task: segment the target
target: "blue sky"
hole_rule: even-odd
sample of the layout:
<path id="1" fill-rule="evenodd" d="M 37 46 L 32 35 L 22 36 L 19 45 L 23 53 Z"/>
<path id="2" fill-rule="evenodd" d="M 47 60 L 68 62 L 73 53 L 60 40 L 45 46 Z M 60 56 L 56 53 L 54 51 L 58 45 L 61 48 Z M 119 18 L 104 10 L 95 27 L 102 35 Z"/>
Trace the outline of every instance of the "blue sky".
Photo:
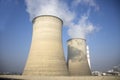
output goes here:
<path id="1" fill-rule="evenodd" d="M 75 9 L 75 6 L 71 7 L 70 6 L 72 0 L 66 0 L 65 2 L 72 11 L 73 9 L 76 13 L 77 17 L 75 17 L 74 22 L 75 24 L 78 21 L 82 14 L 86 14 L 89 9 L 90 9 L 89 18 L 88 16 L 88 21 L 97 27 L 97 29 L 87 36 L 86 37 L 87 44 L 89 45 L 90 51 L 90 55 L 92 70 L 106 71 L 110 69 L 114 66 L 120 65 L 120 19 L 120 10 L 119 6 L 120 2 L 119 0 L 94 0 L 97 6 L 98 6 L 99 6 L 99 10 L 96 10 L 94 9 L 96 6 L 92 6 L 84 4 L 79 3 Z M 22 72 L 26 62 L 30 47 L 31 43 L 32 35 L 32 23 L 30 20 L 30 14 L 26 11 L 27 7 L 25 1 L 23 0 L 0 0 L 0 72 Z M 69 27 L 66 27 L 69 25 L 64 25 L 65 27 L 63 27 L 63 37 L 62 35 L 63 41 L 63 45 L 64 49 L 65 57 L 67 57 L 67 43 L 66 41 L 71 38 L 69 34 L 68 33 Z M 79 25 L 74 25 L 77 26 Z"/>

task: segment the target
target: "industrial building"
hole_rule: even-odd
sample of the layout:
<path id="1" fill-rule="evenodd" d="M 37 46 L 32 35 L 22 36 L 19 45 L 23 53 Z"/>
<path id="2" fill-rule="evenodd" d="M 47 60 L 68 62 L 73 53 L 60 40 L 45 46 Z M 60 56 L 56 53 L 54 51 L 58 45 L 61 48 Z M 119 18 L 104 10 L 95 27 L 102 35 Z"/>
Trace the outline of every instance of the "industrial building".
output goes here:
<path id="1" fill-rule="evenodd" d="M 30 51 L 25 68 L 23 74 L 24 75 L 31 75 L 48 76 L 64 76 L 69 75 L 74 76 L 87 75 L 91 75 L 91 73 L 90 68 L 88 63 L 87 54 L 86 43 L 84 39 L 76 38 L 77 39 L 72 39 L 68 40 L 68 65 L 67 65 L 65 61 L 63 49 L 62 44 L 62 37 L 61 32 L 62 34 L 62 29 L 63 21 L 59 18 L 54 16 L 46 15 L 42 15 L 44 16 L 39 16 L 33 19 L 33 30 L 32 41 Z M 68 67 L 68 70 L 67 68 Z"/>
<path id="2" fill-rule="evenodd" d="M 89 53 L 89 49 L 88 51 L 86 47 L 86 43 L 85 39 L 77 38 L 71 39 L 67 41 L 68 47 L 68 55 L 67 64 L 64 57 L 64 54 L 62 44 L 62 37 L 61 32 L 62 34 L 62 28 L 63 22 L 60 18 L 53 16 L 47 15 L 43 15 L 35 18 L 34 17 L 33 24 L 33 29 L 32 40 L 30 50 L 26 64 L 22 75 L 0 75 L 0 79 L 3 80 L 36 80 L 34 79 L 39 80 L 89 80 L 120 80 L 120 77 L 118 76 L 91 76 L 90 63 L 88 57 L 89 59 L 89 55 L 87 58 L 87 53 Z"/>
<path id="3" fill-rule="evenodd" d="M 91 75 L 90 67 L 89 66 L 87 56 L 86 42 L 85 39 L 77 38 L 72 39 L 68 40 L 67 45 L 68 43 L 68 60 L 67 61 L 69 74 L 72 76 L 76 76 L 87 75 Z"/>
<path id="4" fill-rule="evenodd" d="M 34 17 L 33 24 L 33 30 L 32 41 L 30 50 L 27 62 L 24 70 L 23 75 L 31 75 L 48 76 L 64 76 L 68 75 L 67 67 L 66 64 L 65 60 L 64 55 L 62 44 L 62 35 L 61 37 L 62 29 L 63 21 L 59 18 L 54 16 L 46 15 L 42 15 L 44 16 L 39 16 L 35 18 Z"/>

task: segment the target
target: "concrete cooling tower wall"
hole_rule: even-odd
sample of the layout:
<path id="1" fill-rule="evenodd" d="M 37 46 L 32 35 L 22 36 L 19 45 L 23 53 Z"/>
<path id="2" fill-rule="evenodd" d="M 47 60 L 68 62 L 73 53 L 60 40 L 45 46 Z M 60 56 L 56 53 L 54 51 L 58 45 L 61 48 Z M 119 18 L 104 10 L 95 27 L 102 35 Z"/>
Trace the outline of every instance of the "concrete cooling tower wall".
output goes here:
<path id="1" fill-rule="evenodd" d="M 40 16 L 36 17 L 33 21 L 33 33 L 31 46 L 30 51 L 26 65 L 24 70 L 23 75 L 31 75 L 48 76 L 63 76 L 68 75 L 66 63 L 64 57 L 63 49 L 62 44 L 61 34 L 62 30 L 62 25 L 63 23 L 61 19 L 57 17 L 53 16 L 45 15 L 44 16 Z"/>
<path id="2" fill-rule="evenodd" d="M 72 76 L 89 75 L 91 75 L 91 73 L 88 62 L 87 58 L 86 47 L 86 41 L 84 39 L 76 38 L 77 39 L 72 39 L 68 40 L 67 44 L 68 42 L 68 66 L 69 74 Z"/>

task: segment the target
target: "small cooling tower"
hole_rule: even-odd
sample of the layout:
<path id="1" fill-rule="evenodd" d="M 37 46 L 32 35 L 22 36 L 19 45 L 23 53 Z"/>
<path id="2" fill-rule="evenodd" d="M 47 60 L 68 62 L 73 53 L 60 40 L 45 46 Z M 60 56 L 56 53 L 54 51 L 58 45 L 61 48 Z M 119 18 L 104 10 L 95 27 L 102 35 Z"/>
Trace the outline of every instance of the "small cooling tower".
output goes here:
<path id="1" fill-rule="evenodd" d="M 32 42 L 29 55 L 28 58 L 23 74 L 24 75 L 32 75 L 49 76 L 63 76 L 68 75 L 66 63 L 64 57 L 63 49 L 62 44 L 61 34 L 62 30 L 62 25 L 63 23 L 61 19 L 57 17 L 53 16 L 45 15 L 44 16 L 40 16 L 36 17 L 33 21 L 33 31 Z"/>
<path id="2" fill-rule="evenodd" d="M 68 66 L 69 74 L 72 76 L 89 75 L 91 75 L 91 73 L 88 62 L 87 58 L 87 54 L 86 51 L 87 53 L 86 48 L 86 41 L 83 39 L 79 38 L 76 38 L 68 40 L 67 44 L 68 42 Z"/>

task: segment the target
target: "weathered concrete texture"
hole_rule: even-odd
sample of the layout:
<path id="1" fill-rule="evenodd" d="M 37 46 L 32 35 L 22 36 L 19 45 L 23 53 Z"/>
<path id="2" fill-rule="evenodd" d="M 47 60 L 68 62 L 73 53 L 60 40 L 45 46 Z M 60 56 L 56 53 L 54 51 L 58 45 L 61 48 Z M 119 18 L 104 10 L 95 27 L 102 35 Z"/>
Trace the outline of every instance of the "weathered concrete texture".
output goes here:
<path id="1" fill-rule="evenodd" d="M 91 73 L 87 58 L 86 43 L 84 39 L 76 38 L 68 40 L 68 69 L 71 76 L 72 76 L 75 75 L 73 76 L 86 75 L 91 75 Z"/>
<path id="2" fill-rule="evenodd" d="M 27 63 L 24 70 L 23 75 L 31 75 L 48 76 L 63 76 L 68 75 L 66 63 L 64 57 L 63 49 L 62 44 L 61 34 L 62 30 L 62 24 L 63 24 L 62 20 L 56 17 L 52 16 L 45 15 L 47 16 L 40 16 L 34 19 L 33 22 L 33 31 L 32 42 L 29 55 L 28 58 Z"/>
<path id="3" fill-rule="evenodd" d="M 0 75 L 0 79 L 4 79 L 5 80 L 5 79 L 18 80 L 18 79 L 21 80 L 120 80 L 120 77 L 118 76 L 69 76 L 71 77 L 65 76 L 24 76 L 10 75 Z"/>

